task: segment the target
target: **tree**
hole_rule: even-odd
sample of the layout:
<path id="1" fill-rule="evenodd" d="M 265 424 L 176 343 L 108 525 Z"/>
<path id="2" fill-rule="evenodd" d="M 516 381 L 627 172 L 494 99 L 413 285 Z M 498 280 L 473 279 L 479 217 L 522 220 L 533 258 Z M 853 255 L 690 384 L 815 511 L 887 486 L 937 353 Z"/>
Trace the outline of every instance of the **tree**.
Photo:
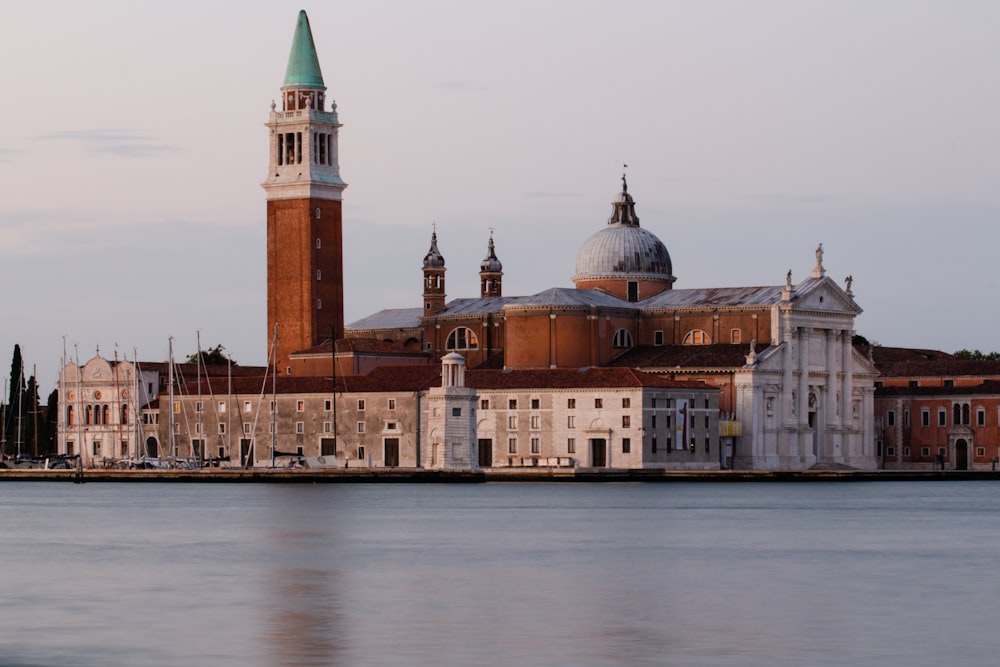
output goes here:
<path id="1" fill-rule="evenodd" d="M 234 367 L 239 364 L 234 360 L 231 361 L 226 354 L 223 346 L 220 344 L 213 348 L 209 348 L 200 352 L 201 363 L 204 365 L 225 365 L 231 362 Z M 187 363 L 197 363 L 199 358 L 199 353 L 195 353 L 188 356 L 186 360 Z"/>
<path id="2" fill-rule="evenodd" d="M 972 360 L 977 360 L 1000 361 L 1000 352 L 992 351 L 994 352 L 984 353 L 977 349 L 972 351 L 965 349 L 954 352 L 954 356 L 959 359 Z"/>
<path id="3" fill-rule="evenodd" d="M 854 334 L 852 338 L 852 344 L 855 345 L 870 346 L 871 344 L 868 339 L 864 336 L 860 334 Z"/>
<path id="4" fill-rule="evenodd" d="M 25 391 L 22 356 L 19 344 L 15 344 L 12 359 L 7 403 L 4 412 L 3 434 L 4 444 L 3 454 L 16 454 L 18 442 L 22 442 L 21 437 L 25 412 L 23 399 Z"/>
<path id="5" fill-rule="evenodd" d="M 58 402 L 59 398 L 58 389 L 53 389 L 49 394 L 45 411 L 44 430 L 44 435 L 39 441 L 40 454 L 56 454 L 57 446 L 58 423 L 59 417 Z"/>

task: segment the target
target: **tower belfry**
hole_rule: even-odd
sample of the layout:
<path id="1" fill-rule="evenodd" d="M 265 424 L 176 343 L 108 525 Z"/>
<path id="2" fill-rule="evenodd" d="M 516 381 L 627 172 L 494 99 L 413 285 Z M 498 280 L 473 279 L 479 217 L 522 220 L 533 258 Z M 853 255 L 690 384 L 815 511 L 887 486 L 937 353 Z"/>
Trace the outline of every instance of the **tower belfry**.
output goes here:
<path id="1" fill-rule="evenodd" d="M 342 193 L 346 186 L 339 173 L 338 146 L 339 122 L 335 103 L 331 100 L 327 110 L 326 90 L 307 14 L 299 11 L 281 95 L 280 109 L 273 101 L 268 120 L 270 155 L 267 177 L 262 185 L 266 192 L 267 208 L 268 342 L 278 326 L 278 348 L 276 356 L 279 370 L 287 364 L 289 354 L 320 344 L 324 339 L 344 337 L 342 228 Z"/>

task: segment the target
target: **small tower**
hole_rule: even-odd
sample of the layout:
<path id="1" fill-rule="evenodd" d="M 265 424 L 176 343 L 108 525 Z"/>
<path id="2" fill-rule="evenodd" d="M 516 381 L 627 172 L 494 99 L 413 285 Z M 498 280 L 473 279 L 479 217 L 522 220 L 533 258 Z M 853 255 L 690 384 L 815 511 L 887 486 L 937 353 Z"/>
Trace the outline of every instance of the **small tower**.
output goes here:
<path id="1" fill-rule="evenodd" d="M 434 315 L 444 310 L 446 297 L 445 288 L 445 260 L 438 249 L 436 231 L 432 232 L 431 246 L 423 261 L 423 275 L 424 287 L 423 291 L 424 309 L 424 315 Z"/>
<path id="2" fill-rule="evenodd" d="M 339 124 L 335 102 L 326 110 L 326 91 L 307 15 L 299 12 L 281 94 L 280 108 L 272 102 L 268 123 L 270 151 L 268 174 L 263 184 L 267 200 L 267 282 L 268 342 L 272 340 L 276 324 L 279 332 L 276 358 L 279 369 L 285 365 L 290 354 L 319 344 L 326 339 L 343 337 L 342 193 L 346 186 L 339 173 L 338 148 Z"/>
<path id="3" fill-rule="evenodd" d="M 476 389 L 465 386 L 465 358 L 453 351 L 442 358 L 441 386 L 429 388 L 424 416 L 426 439 L 424 449 L 429 452 L 429 460 L 424 466 L 439 469 L 475 469 L 479 467 L 478 446 L 476 435 Z"/>
<path id="4" fill-rule="evenodd" d="M 488 252 L 486 258 L 482 261 L 480 275 L 481 283 L 481 298 L 490 297 L 498 297 L 502 296 L 502 264 L 496 256 L 492 231 L 491 231 L 488 244 Z"/>

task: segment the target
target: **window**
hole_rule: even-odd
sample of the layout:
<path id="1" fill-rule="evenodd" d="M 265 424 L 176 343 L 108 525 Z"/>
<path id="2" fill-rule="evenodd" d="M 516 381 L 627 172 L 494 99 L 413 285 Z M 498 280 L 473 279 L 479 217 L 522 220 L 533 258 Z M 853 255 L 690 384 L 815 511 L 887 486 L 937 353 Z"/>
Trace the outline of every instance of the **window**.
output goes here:
<path id="1" fill-rule="evenodd" d="M 320 441 L 320 456 L 335 456 L 336 452 L 336 438 L 322 438 Z"/>
<path id="2" fill-rule="evenodd" d="M 304 428 L 304 422 L 298 420 L 295 424 L 295 430 L 296 434 L 303 434 L 305 429 Z"/>
<path id="3" fill-rule="evenodd" d="M 272 400 L 269 405 L 270 412 L 273 414 L 275 412 L 276 406 L 276 402 Z"/>
<path id="4" fill-rule="evenodd" d="M 942 409 L 938 409 L 938 426 L 946 426 L 947 422 L 947 415 L 946 410 Z"/>
<path id="5" fill-rule="evenodd" d="M 321 299 L 317 299 L 316 302 L 316 309 L 318 310 L 322 309 L 322 301 Z"/>
<path id="6" fill-rule="evenodd" d="M 508 404 L 508 408 L 512 410 L 517 408 L 517 399 L 509 399 Z"/>
<path id="7" fill-rule="evenodd" d="M 942 456 L 942 457 L 946 455 L 946 448 L 942 446 L 938 446 L 938 455 Z"/>
<path id="8" fill-rule="evenodd" d="M 656 428 L 657 421 L 657 417 L 654 413 L 651 417 L 651 421 L 650 425 L 652 429 Z"/>
<path id="9" fill-rule="evenodd" d="M 699 330 L 692 330 L 685 335 L 682 344 L 685 345 L 706 345 L 711 344 L 711 339 L 706 332 Z"/>
<path id="10" fill-rule="evenodd" d="M 572 454 L 576 453 L 575 438 L 569 438 L 567 441 L 567 453 Z"/>
<path id="11" fill-rule="evenodd" d="M 540 415 L 531 415 L 530 420 L 530 427 L 532 430 L 536 430 L 540 429 Z"/>
<path id="12" fill-rule="evenodd" d="M 540 438 L 532 437 L 530 441 L 531 454 L 540 454 Z"/>
<path id="13" fill-rule="evenodd" d="M 365 405 L 365 400 L 360 398 L 357 402 L 357 407 L 358 411 L 364 411 L 366 406 Z"/>
<path id="14" fill-rule="evenodd" d="M 508 453 L 515 454 L 517 453 L 517 438 L 508 438 Z"/>
<path id="15" fill-rule="evenodd" d="M 651 439 L 651 452 L 653 453 L 657 453 L 657 439 L 655 435 L 653 435 Z"/>
<path id="16" fill-rule="evenodd" d="M 202 424 L 200 423 L 196 423 L 195 426 L 195 433 L 199 434 L 202 433 Z"/>
<path id="17" fill-rule="evenodd" d="M 251 432 L 251 423 L 247 422 L 243 422 L 243 433 L 246 434 L 250 434 Z"/>
<path id="18" fill-rule="evenodd" d="M 903 413 L 904 421 L 904 426 L 909 427 L 910 425 L 910 410 L 908 409 L 904 409 L 904 415 Z"/>
<path id="19" fill-rule="evenodd" d="M 462 413 L 462 411 L 460 407 L 456 407 L 452 408 L 452 416 L 455 417 L 460 417 Z"/>
<path id="20" fill-rule="evenodd" d="M 299 412 L 303 412 L 304 410 L 305 404 L 304 400 L 297 400 L 296 405 L 296 411 Z"/>
<path id="21" fill-rule="evenodd" d="M 576 399 L 574 398 L 571 398 L 567 399 L 567 408 L 570 409 L 575 409 L 576 407 Z"/>
<path id="22" fill-rule="evenodd" d="M 227 407 L 227 405 L 225 401 L 219 401 L 218 404 L 218 411 L 221 415 L 222 414 L 226 413 Z"/>
<path id="23" fill-rule="evenodd" d="M 985 455 L 985 448 L 983 447 L 977 447 L 976 450 L 976 456 L 979 457 L 984 457 Z"/>
<path id="24" fill-rule="evenodd" d="M 571 429 L 575 428 L 575 416 L 571 415 L 570 414 L 567 418 L 567 428 Z"/>
<path id="25" fill-rule="evenodd" d="M 195 413 L 199 413 L 203 412 L 203 404 L 200 400 L 195 403 Z"/>
<path id="26" fill-rule="evenodd" d="M 509 415 L 508 418 L 508 429 L 514 430 L 517 429 L 517 415 Z"/>
<path id="27" fill-rule="evenodd" d="M 622 408 L 630 408 L 630 399 L 629 397 L 626 397 L 622 398 Z"/>
<path id="28" fill-rule="evenodd" d="M 218 433 L 223 436 L 226 432 L 226 423 L 222 422 L 218 422 Z"/>
<path id="29" fill-rule="evenodd" d="M 887 426 L 891 427 L 895 426 L 895 410 L 889 410 L 887 414 Z"/>
<path id="30" fill-rule="evenodd" d="M 252 410 L 251 401 L 244 401 L 243 406 L 243 412 L 246 413 L 250 413 Z"/>
<path id="31" fill-rule="evenodd" d="M 631 348 L 633 345 L 633 341 L 631 333 L 625 329 L 619 329 L 614 334 L 612 342 L 612 347 L 617 348 Z"/>
<path id="32" fill-rule="evenodd" d="M 176 401 L 173 404 L 173 412 L 176 414 L 180 413 L 180 403 Z M 91 406 L 87 406 L 87 410 L 89 411 Z M 88 418 L 87 423 L 90 423 L 90 420 Z"/>
<path id="33" fill-rule="evenodd" d="M 387 408 L 390 410 L 395 410 L 396 408 L 396 400 L 392 398 L 390 398 L 389 400 L 388 398 Z"/>
<path id="34" fill-rule="evenodd" d="M 324 402 L 324 411 L 331 411 L 332 409 L 332 399 L 325 399 Z"/>
<path id="35" fill-rule="evenodd" d="M 317 269 L 316 272 L 316 280 L 318 281 L 322 280 L 322 273 L 320 269 Z"/>
<path id="36" fill-rule="evenodd" d="M 451 350 L 461 350 L 478 349 L 478 339 L 475 333 L 470 329 L 466 327 L 458 327 L 449 334 L 446 340 L 446 349 Z"/>
<path id="37" fill-rule="evenodd" d="M 921 426 L 925 427 L 929 427 L 930 419 L 929 414 L 929 410 L 925 408 L 921 410 Z"/>
<path id="38" fill-rule="evenodd" d="M 391 421 L 393 422 L 387 422 L 386 425 L 386 430 L 397 430 L 397 422 Z"/>
<path id="39" fill-rule="evenodd" d="M 631 445 L 630 438 L 622 438 L 622 453 L 626 454 L 630 453 Z"/>
<path id="40" fill-rule="evenodd" d="M 487 399 L 481 399 L 480 404 L 480 409 L 484 410 L 488 410 L 489 408 L 489 400 Z"/>
<path id="41" fill-rule="evenodd" d="M 321 249 L 321 239 L 317 237 L 316 240 L 316 249 Z"/>
<path id="42" fill-rule="evenodd" d="M 365 432 L 365 423 L 363 422 L 357 422 L 356 428 L 356 432 L 360 434 L 366 433 Z"/>
<path id="43" fill-rule="evenodd" d="M 915 380 L 911 380 L 908 382 L 908 386 L 912 388 L 915 388 L 919 386 L 919 381 Z"/>
<path id="44" fill-rule="evenodd" d="M 359 460 L 363 460 L 366 458 L 365 447 L 360 445 L 357 449 L 357 457 Z"/>
<path id="45" fill-rule="evenodd" d="M 928 447 L 922 447 L 921 450 L 921 456 L 924 457 L 928 457 L 930 454 L 930 448 Z"/>
<path id="46" fill-rule="evenodd" d="M 888 446 L 886 450 L 886 455 L 890 457 L 895 456 L 895 447 L 892 446 Z"/>
<path id="47" fill-rule="evenodd" d="M 711 452 L 710 451 L 710 445 L 711 441 L 710 437 L 706 436 L 704 442 L 704 451 L 707 453 Z"/>
<path id="48" fill-rule="evenodd" d="M 948 379 L 944 380 L 944 386 L 947 387 L 953 387 L 954 385 L 954 380 L 952 379 Z"/>
<path id="49" fill-rule="evenodd" d="M 627 281 L 627 300 L 630 302 L 637 302 L 639 298 L 638 293 L 638 281 Z"/>
<path id="50" fill-rule="evenodd" d="M 532 398 L 531 401 L 531 409 L 536 410 L 540 408 L 540 399 L 536 398 Z"/>
<path id="51" fill-rule="evenodd" d="M 740 329 L 736 328 L 731 329 L 731 344 L 740 344 L 742 341 L 742 333 Z"/>
<path id="52" fill-rule="evenodd" d="M 658 346 L 662 346 L 664 343 L 664 333 L 661 329 L 654 332 L 654 345 Z"/>
<path id="53" fill-rule="evenodd" d="M 976 420 L 977 426 L 985 426 L 985 410 L 982 408 L 977 408 L 976 416 Z"/>
<path id="54" fill-rule="evenodd" d="M 93 447 L 92 452 L 94 456 L 96 456 L 100 455 L 100 446 L 101 446 L 99 441 L 94 441 L 93 443 Z"/>
<path id="55" fill-rule="evenodd" d="M 603 406 L 603 399 L 601 398 L 595 398 L 594 401 L 594 407 L 599 409 L 604 407 Z"/>
<path id="56" fill-rule="evenodd" d="M 622 418 L 622 428 L 630 428 L 631 425 L 630 420 L 630 416 L 628 415 L 623 415 Z"/>
<path id="57" fill-rule="evenodd" d="M 323 432 L 326 433 L 331 433 L 332 431 L 332 423 L 328 421 L 324 421 L 323 424 Z"/>

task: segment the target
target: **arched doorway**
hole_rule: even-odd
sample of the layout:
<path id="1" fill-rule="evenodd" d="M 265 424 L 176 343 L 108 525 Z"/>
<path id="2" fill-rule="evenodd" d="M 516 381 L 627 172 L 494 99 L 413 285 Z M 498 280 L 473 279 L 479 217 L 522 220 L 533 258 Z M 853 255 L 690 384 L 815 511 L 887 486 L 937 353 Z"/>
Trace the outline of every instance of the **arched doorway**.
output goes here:
<path id="1" fill-rule="evenodd" d="M 960 439 L 956 441 L 955 450 L 956 450 L 955 465 L 955 470 L 968 470 L 968 452 L 969 448 L 968 443 L 965 439 Z"/>
<path id="2" fill-rule="evenodd" d="M 158 458 L 158 444 L 156 438 L 150 436 L 146 441 L 146 456 L 153 458 Z"/>

